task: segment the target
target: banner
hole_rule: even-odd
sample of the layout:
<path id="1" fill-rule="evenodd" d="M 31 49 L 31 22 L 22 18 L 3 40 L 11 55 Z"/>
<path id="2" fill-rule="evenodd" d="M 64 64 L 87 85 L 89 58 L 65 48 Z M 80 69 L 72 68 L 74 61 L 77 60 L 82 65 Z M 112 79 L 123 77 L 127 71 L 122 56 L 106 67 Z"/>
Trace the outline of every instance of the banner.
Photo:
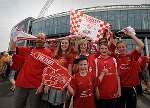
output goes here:
<path id="1" fill-rule="evenodd" d="M 44 85 L 48 85 L 50 87 L 57 88 L 55 89 L 63 90 L 67 84 L 71 81 L 71 77 L 72 76 L 68 75 L 68 71 L 67 70 L 62 68 L 62 67 L 59 66 L 54 64 L 55 67 L 49 66 L 44 69 L 43 76 L 43 83 Z"/>
<path id="2" fill-rule="evenodd" d="M 43 76 L 42 83 L 45 85 L 47 85 L 54 88 L 58 89 L 63 90 L 66 84 L 67 85 L 71 80 L 71 75 L 69 74 L 67 69 L 60 65 L 55 60 L 48 56 L 39 52 L 31 52 L 31 54 L 30 55 L 37 60 L 47 65 L 47 66 L 43 71 Z"/>
<path id="3" fill-rule="evenodd" d="M 34 40 L 38 37 L 36 37 L 30 34 L 26 33 L 22 31 L 17 31 L 17 36 L 15 37 L 15 41 L 26 40 Z"/>
<path id="4" fill-rule="evenodd" d="M 104 33 L 112 26 L 110 24 L 104 21 L 100 20 L 88 15 L 82 13 L 82 12 L 75 10 L 76 11 L 71 11 L 70 16 L 70 33 L 74 34 L 78 34 L 90 37 L 94 40 L 97 40 L 97 38 L 102 38 Z"/>

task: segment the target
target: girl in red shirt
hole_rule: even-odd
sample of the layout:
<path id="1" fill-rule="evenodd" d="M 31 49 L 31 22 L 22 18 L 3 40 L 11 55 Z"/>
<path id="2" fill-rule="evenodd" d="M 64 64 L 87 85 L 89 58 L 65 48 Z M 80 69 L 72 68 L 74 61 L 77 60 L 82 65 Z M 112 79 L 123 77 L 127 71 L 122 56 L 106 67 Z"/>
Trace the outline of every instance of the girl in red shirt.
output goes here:
<path id="1" fill-rule="evenodd" d="M 67 88 L 68 88 L 69 93 L 73 96 L 73 108 L 95 108 L 94 93 L 94 89 L 95 87 L 97 91 L 96 85 L 97 83 L 95 77 L 92 76 L 91 72 L 88 71 L 88 62 L 86 56 L 83 55 L 82 54 L 78 60 L 77 59 L 79 67 L 79 72 L 78 72 L 74 75 L 70 84 Z"/>
<path id="2" fill-rule="evenodd" d="M 116 57 L 118 65 L 118 69 L 120 77 L 121 85 L 122 94 L 121 99 L 121 107 L 124 108 L 125 108 L 126 105 L 126 108 L 136 108 L 137 99 L 136 96 L 135 86 L 136 86 L 140 83 L 138 74 L 139 70 L 138 65 L 138 60 L 140 56 L 140 54 L 144 46 L 143 42 L 135 36 L 135 33 L 128 31 L 126 31 L 125 34 L 129 36 L 134 40 L 137 45 L 137 47 L 130 53 L 129 54 L 127 50 L 127 46 L 123 41 L 119 41 L 117 44 L 117 50 L 118 54 L 116 54 Z"/>
<path id="3" fill-rule="evenodd" d="M 99 98 L 97 104 L 98 104 L 98 108 L 117 108 L 117 102 L 116 104 L 117 98 L 121 96 L 120 81 L 120 80 L 117 70 L 117 66 L 116 59 L 110 56 L 109 57 L 109 53 L 108 44 L 104 43 L 102 43 L 99 48 L 100 55 L 96 60 L 96 65 L 97 65 L 96 67 L 98 79 L 98 84 Z"/>
<path id="4" fill-rule="evenodd" d="M 71 75 L 72 65 L 72 61 L 71 48 L 69 38 L 64 38 L 58 41 L 59 42 L 57 48 L 56 53 L 55 51 L 54 59 L 58 61 L 58 63 L 67 69 L 68 69 L 68 71 Z M 64 91 L 58 90 L 54 88 L 51 88 L 47 86 L 45 86 L 44 90 L 45 94 L 44 92 L 42 99 L 46 102 L 44 102 L 44 105 L 46 105 L 45 107 L 49 106 L 51 108 L 63 108 L 64 104 L 66 100 L 66 95 L 67 91 L 65 89 Z"/>

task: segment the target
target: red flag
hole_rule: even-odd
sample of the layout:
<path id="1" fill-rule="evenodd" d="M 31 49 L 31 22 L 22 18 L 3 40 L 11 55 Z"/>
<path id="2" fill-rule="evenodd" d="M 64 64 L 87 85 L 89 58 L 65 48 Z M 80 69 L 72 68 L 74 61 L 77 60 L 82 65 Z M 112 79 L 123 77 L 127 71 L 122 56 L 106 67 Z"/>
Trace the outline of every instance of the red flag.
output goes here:
<path id="1" fill-rule="evenodd" d="M 97 38 L 102 38 L 104 33 L 107 31 L 108 31 L 108 30 L 111 26 L 110 24 L 104 21 L 100 20 L 88 15 L 82 13 L 81 11 L 75 10 L 76 11 L 71 11 L 70 16 L 70 33 L 75 34 L 79 34 L 91 37 L 92 39 L 97 40 Z"/>
<path id="2" fill-rule="evenodd" d="M 49 66 L 44 69 L 43 76 L 43 83 L 44 85 L 48 85 L 50 87 L 57 88 L 55 89 L 63 90 L 67 84 L 71 81 L 71 77 L 68 73 L 67 69 L 65 69 L 60 66 L 56 64 L 53 64 L 53 67 Z"/>

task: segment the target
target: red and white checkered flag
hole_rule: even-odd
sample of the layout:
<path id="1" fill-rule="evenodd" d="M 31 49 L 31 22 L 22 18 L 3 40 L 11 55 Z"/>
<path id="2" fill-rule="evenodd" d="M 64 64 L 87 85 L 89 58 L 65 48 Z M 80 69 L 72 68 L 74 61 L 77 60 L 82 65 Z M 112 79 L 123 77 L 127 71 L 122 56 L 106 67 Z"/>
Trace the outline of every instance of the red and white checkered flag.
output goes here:
<path id="1" fill-rule="evenodd" d="M 83 13 L 81 11 L 73 10 L 75 11 L 71 11 L 70 16 L 70 33 L 77 34 L 78 32 L 79 26 L 80 28 L 79 22 L 81 22 L 81 18 L 83 17 Z"/>
<path id="2" fill-rule="evenodd" d="M 104 21 L 100 20 L 88 15 L 84 14 L 83 13 L 83 12 L 76 10 L 75 11 L 71 11 L 70 16 L 70 33 L 73 34 L 79 34 L 91 37 L 92 39 L 96 40 L 103 37 L 103 33 L 104 35 L 107 30 L 108 32 L 108 30 L 111 26 L 110 24 Z"/>

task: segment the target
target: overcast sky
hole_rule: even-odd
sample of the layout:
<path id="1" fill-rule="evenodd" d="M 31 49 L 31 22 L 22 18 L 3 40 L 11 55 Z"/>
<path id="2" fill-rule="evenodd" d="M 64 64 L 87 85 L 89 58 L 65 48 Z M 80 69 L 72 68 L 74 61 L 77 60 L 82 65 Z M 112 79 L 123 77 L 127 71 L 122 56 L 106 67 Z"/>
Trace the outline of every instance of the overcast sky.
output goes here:
<path id="1" fill-rule="evenodd" d="M 0 0 L 0 51 L 2 51 L 7 50 L 9 42 L 10 34 L 12 27 L 24 19 L 28 17 L 32 17 L 36 18 L 38 15 L 46 0 Z M 132 0 L 132 3 L 131 2 L 131 0 L 54 0 L 53 4 L 52 4 L 46 12 L 45 14 L 46 16 L 52 14 L 61 12 L 65 11 L 69 11 L 71 9 L 83 8 L 96 6 L 107 5 L 126 4 L 146 4 L 150 4 L 150 0 Z"/>

